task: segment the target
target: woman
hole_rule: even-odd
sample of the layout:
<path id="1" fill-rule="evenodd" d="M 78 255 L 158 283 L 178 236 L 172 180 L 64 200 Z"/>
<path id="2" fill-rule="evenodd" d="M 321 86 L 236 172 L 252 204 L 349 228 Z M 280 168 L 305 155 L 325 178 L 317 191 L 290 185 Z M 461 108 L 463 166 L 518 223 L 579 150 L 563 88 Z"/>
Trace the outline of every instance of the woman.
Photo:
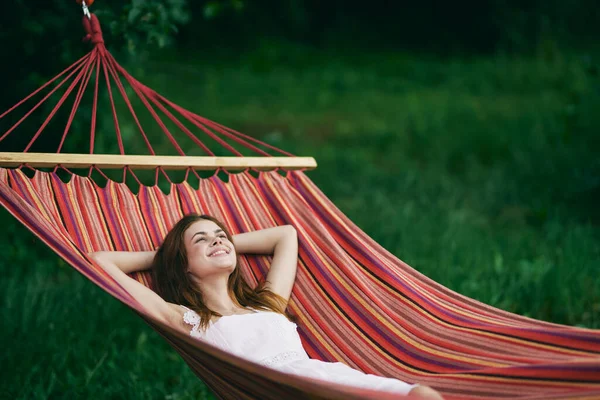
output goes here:
<path id="1" fill-rule="evenodd" d="M 193 214 L 184 217 L 174 226 L 156 252 L 94 252 L 91 257 L 148 310 L 152 317 L 233 354 L 284 372 L 354 386 L 405 394 L 424 399 L 441 399 L 440 394 L 429 387 L 404 383 L 399 380 L 364 374 L 341 363 L 332 363 L 309 359 L 303 348 L 294 323 L 286 317 L 285 310 L 292 291 L 296 274 L 298 247 L 296 230 L 291 226 L 282 226 L 231 236 L 225 226 L 213 217 Z M 265 281 L 253 290 L 245 281 L 237 265 L 237 255 L 242 253 L 273 254 L 273 259 Z M 126 274 L 148 268 L 152 270 L 155 293 Z"/>

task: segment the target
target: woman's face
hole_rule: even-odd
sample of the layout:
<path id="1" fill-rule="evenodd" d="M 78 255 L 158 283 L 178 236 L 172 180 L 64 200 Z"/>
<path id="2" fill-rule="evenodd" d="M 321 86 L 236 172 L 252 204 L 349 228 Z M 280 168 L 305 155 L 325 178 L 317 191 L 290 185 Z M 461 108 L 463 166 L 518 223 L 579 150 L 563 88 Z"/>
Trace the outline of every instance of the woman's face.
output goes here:
<path id="1" fill-rule="evenodd" d="M 228 239 L 226 234 L 218 225 L 211 221 L 207 220 L 200 220 L 195 222 L 188 228 L 184 234 L 184 238 L 188 260 L 188 272 L 200 279 L 215 274 L 219 274 L 225 272 L 229 274 L 234 270 L 236 263 L 236 253 L 232 242 Z"/>

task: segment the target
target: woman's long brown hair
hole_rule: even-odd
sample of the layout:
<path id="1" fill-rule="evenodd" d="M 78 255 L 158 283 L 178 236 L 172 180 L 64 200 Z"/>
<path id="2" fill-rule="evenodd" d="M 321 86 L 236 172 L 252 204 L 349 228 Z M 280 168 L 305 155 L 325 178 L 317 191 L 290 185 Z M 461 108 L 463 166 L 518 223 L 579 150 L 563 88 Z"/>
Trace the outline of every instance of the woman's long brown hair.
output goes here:
<path id="1" fill-rule="evenodd" d="M 184 241 L 184 233 L 194 223 L 200 220 L 212 221 L 222 229 L 233 244 L 233 240 L 229 230 L 219 221 L 210 215 L 188 214 L 176 223 L 166 236 L 162 244 L 157 251 L 152 264 L 153 285 L 155 290 L 165 301 L 186 306 L 198 313 L 201 319 L 200 326 L 206 329 L 212 316 L 223 316 L 208 308 L 204 301 L 202 292 L 193 282 L 187 272 L 188 259 Z M 260 310 L 277 312 L 285 315 L 286 301 L 280 296 L 264 287 L 264 281 L 253 289 L 244 279 L 239 268 L 239 261 L 237 261 L 234 271 L 230 275 L 228 281 L 228 294 L 237 306 L 254 308 Z"/>

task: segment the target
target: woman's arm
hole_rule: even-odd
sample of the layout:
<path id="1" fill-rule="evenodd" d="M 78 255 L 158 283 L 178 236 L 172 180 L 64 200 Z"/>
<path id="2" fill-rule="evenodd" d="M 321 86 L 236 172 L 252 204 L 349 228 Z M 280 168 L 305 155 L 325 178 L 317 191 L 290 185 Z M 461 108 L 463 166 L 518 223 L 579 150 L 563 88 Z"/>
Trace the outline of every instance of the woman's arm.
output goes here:
<path id="1" fill-rule="evenodd" d="M 126 274 L 139 271 L 145 270 L 150 268 L 154 258 L 156 251 L 127 252 L 123 251 L 100 251 L 89 254 L 95 259 L 101 259 L 115 264 L 120 270 Z"/>
<path id="2" fill-rule="evenodd" d="M 177 321 L 181 320 L 181 311 L 178 306 L 165 301 L 156 293 L 127 275 L 129 273 L 146 269 L 150 267 L 155 253 L 154 251 L 140 252 L 113 252 L 101 251 L 99 252 L 90 253 L 90 257 L 113 278 L 133 297 L 143 306 L 152 317 L 164 323 L 172 324 Z"/>
<path id="3" fill-rule="evenodd" d="M 290 225 L 285 225 L 236 235 L 233 237 L 235 249 L 239 253 L 266 254 L 273 254 L 273 260 L 269 271 L 267 275 L 265 287 L 282 297 L 288 302 L 295 281 L 298 259 L 298 246 L 297 233 L 294 227 Z"/>

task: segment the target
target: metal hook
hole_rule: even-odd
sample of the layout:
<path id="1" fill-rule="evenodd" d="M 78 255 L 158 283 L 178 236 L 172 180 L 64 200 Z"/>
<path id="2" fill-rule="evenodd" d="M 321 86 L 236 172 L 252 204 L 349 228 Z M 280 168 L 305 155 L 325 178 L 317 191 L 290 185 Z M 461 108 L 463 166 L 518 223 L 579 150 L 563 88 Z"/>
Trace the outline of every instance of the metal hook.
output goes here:
<path id="1" fill-rule="evenodd" d="M 82 7 L 84 15 L 88 17 L 88 19 L 91 19 L 91 16 L 88 7 L 85 2 L 85 0 L 82 0 Z"/>

